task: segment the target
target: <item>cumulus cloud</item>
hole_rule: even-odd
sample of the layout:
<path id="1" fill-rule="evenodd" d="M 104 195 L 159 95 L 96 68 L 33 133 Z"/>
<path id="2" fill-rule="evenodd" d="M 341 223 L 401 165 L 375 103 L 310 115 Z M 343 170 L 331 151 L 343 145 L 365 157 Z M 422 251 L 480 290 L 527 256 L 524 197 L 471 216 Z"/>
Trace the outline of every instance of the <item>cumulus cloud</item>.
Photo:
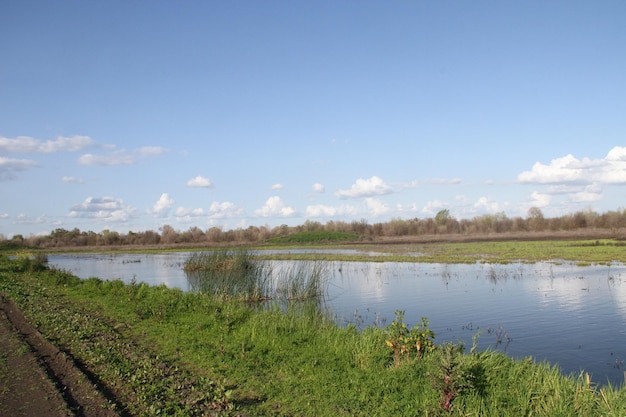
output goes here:
<path id="1" fill-rule="evenodd" d="M 17 159 L 4 157 L 0 156 L 0 181 L 16 179 L 16 172 L 24 171 L 38 166 L 39 165 L 36 161 L 25 159 Z"/>
<path id="2" fill-rule="evenodd" d="M 0 213 L 0 219 L 5 219 L 9 218 L 9 214 L 7 213 Z"/>
<path id="3" fill-rule="evenodd" d="M 583 188 L 582 190 L 572 193 L 569 197 L 572 202 L 581 203 L 586 203 L 598 201 L 602 199 L 603 195 L 601 187 L 596 184 L 592 184 Z"/>
<path id="4" fill-rule="evenodd" d="M 284 188 L 284 185 L 279 183 L 275 184 L 274 183 L 271 187 L 272 190 L 280 190 Z"/>
<path id="5" fill-rule="evenodd" d="M 317 193 L 324 193 L 325 191 L 325 187 L 323 184 L 319 183 L 315 183 L 312 187 L 313 191 Z"/>
<path id="6" fill-rule="evenodd" d="M 447 205 L 442 202 L 438 200 L 430 200 L 432 201 L 428 201 L 421 211 L 426 214 L 435 214 L 441 210 L 447 207 Z"/>
<path id="7" fill-rule="evenodd" d="M 54 140 L 43 141 L 27 136 L 21 136 L 13 138 L 0 137 L 0 153 L 45 153 L 68 152 L 77 152 L 85 149 L 97 147 L 106 147 L 110 145 L 101 145 L 89 137 L 76 135 L 69 137 L 59 136 Z"/>
<path id="8" fill-rule="evenodd" d="M 626 184 L 626 147 L 617 146 L 610 150 L 605 158 L 599 159 L 593 159 L 587 158 L 579 159 L 570 154 L 563 157 L 554 159 L 548 164 L 544 164 L 540 162 L 536 162 L 530 170 L 520 173 L 517 178 L 520 183 L 537 184 L 575 183 L 584 184 L 596 183 L 613 184 Z"/>
<path id="9" fill-rule="evenodd" d="M 380 178 L 376 176 L 372 176 L 370 179 L 364 179 L 360 178 L 356 180 L 355 184 L 352 185 L 350 189 L 339 190 L 334 194 L 340 198 L 354 198 L 367 197 L 377 195 L 391 194 L 394 190 Z"/>
<path id="10" fill-rule="evenodd" d="M 185 223 L 194 221 L 196 218 L 204 216 L 206 214 L 202 208 L 190 208 L 178 207 L 175 212 L 175 215 L 178 221 Z"/>
<path id="11" fill-rule="evenodd" d="M 168 193 L 163 193 L 153 206 L 151 213 L 156 217 L 163 218 L 168 216 L 169 210 L 173 205 L 175 203 L 174 199 L 169 196 Z"/>
<path id="12" fill-rule="evenodd" d="M 357 215 L 359 211 L 357 207 L 350 205 L 331 206 L 327 205 L 308 205 L 305 211 L 306 217 L 316 218 L 321 217 L 351 216 Z"/>
<path id="13" fill-rule="evenodd" d="M 390 210 L 389 206 L 383 203 L 380 199 L 374 198 L 365 198 L 365 204 L 370 215 L 374 217 L 379 216 L 383 214 L 388 213 Z"/>
<path id="14" fill-rule="evenodd" d="M 485 211 L 491 213 L 495 213 L 503 211 L 503 205 L 497 202 L 493 201 L 490 197 L 486 197 L 482 196 L 473 205 L 474 209 L 485 212 Z"/>
<path id="15" fill-rule="evenodd" d="M 197 176 L 187 181 L 186 185 L 190 187 L 207 188 L 213 188 L 213 185 L 210 179 L 204 177 L 200 175 Z"/>
<path id="16" fill-rule="evenodd" d="M 374 198 L 365 198 L 361 204 L 357 205 L 350 205 L 343 204 L 338 206 L 324 205 L 310 205 L 306 207 L 305 212 L 306 217 L 311 218 L 353 217 L 361 216 L 372 217 L 376 217 L 391 212 L 391 207 L 384 203 L 380 199 Z"/>
<path id="17" fill-rule="evenodd" d="M 259 209 L 255 210 L 255 215 L 262 217 L 287 217 L 291 216 L 295 214 L 295 210 L 291 207 L 285 205 L 281 198 L 277 196 L 274 196 L 269 198 L 263 206 Z"/>
<path id="18" fill-rule="evenodd" d="M 125 221 L 134 216 L 136 211 L 134 208 L 124 205 L 122 200 L 111 197 L 88 197 L 83 202 L 72 207 L 69 216 L 79 218 L 88 218 L 111 222 L 120 222 Z"/>
<path id="19" fill-rule="evenodd" d="M 239 207 L 233 203 L 229 202 L 213 202 L 209 209 L 209 217 L 214 219 L 219 218 L 238 217 L 242 215 L 243 210 Z"/>
<path id="20" fill-rule="evenodd" d="M 552 197 L 550 194 L 537 192 L 536 191 L 531 194 L 531 199 L 530 206 L 533 207 L 546 207 L 550 204 Z"/>
<path id="21" fill-rule="evenodd" d="M 63 177 L 62 178 L 62 182 L 67 183 L 73 183 L 80 184 L 84 183 L 84 180 L 70 176 L 65 176 Z"/>

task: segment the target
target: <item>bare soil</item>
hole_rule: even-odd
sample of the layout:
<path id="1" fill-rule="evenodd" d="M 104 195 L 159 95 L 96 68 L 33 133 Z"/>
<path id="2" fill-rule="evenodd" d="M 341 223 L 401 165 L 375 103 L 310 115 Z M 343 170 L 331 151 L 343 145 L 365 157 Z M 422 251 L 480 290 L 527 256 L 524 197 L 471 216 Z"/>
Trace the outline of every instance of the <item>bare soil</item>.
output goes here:
<path id="1" fill-rule="evenodd" d="M 54 416 L 105 417 L 119 415 L 111 409 L 111 405 L 105 397 L 68 356 L 47 340 L 30 324 L 13 301 L 0 294 L 0 416 Z"/>

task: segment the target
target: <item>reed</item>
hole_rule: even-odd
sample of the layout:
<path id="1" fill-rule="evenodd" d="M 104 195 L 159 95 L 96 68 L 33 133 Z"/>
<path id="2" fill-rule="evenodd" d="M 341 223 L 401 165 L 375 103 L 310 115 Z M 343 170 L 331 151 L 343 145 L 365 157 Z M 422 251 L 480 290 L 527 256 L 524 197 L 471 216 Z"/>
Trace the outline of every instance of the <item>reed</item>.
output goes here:
<path id="1" fill-rule="evenodd" d="M 261 301 L 269 298 L 271 290 L 271 268 L 268 262 L 256 259 L 246 250 L 219 250 L 210 252 L 199 252 L 191 254 L 184 264 L 184 269 L 191 287 L 195 291 L 211 294 L 218 299 L 238 299 L 248 301 Z"/>
<path id="2" fill-rule="evenodd" d="M 323 299 L 327 292 L 328 277 L 327 273 L 328 269 L 328 263 L 320 260 L 312 261 L 292 262 L 277 272 L 275 294 L 278 299 L 294 301 L 302 301 L 314 299 Z"/>
<path id="3" fill-rule="evenodd" d="M 318 260 L 299 262 L 291 262 L 279 268 L 273 267 L 270 261 L 256 258 L 246 250 L 220 250 L 211 252 L 199 252 L 191 254 L 183 266 L 192 290 L 210 294 L 219 299 L 236 299 L 251 302 L 256 302 L 274 299 L 281 301 L 302 301 L 316 299 L 323 299 L 326 293 L 327 285 L 327 262 Z"/>

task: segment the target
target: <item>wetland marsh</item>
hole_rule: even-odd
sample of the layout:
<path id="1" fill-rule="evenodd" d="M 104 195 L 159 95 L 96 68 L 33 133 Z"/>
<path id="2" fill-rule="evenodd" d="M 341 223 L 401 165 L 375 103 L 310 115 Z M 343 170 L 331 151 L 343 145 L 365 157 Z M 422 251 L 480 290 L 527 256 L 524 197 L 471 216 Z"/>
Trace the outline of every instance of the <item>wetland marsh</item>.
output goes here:
<path id="1" fill-rule="evenodd" d="M 598 263 L 557 260 L 534 262 L 485 263 L 471 259 L 469 263 L 410 262 L 384 261 L 400 255 L 372 249 L 302 249 L 260 250 L 253 252 L 259 258 L 281 258 L 267 261 L 271 271 L 275 271 L 311 261 L 301 258 L 349 259 L 326 261 L 327 285 L 322 305 L 339 326 L 353 325 L 360 329 L 370 326 L 384 327 L 392 321 L 396 310 L 404 310 L 407 323 L 414 324 L 426 316 L 440 343 L 461 341 L 470 346 L 475 335 L 480 348 L 498 350 L 516 358 L 531 356 L 538 361 L 546 360 L 559 366 L 565 374 L 587 371 L 595 382 L 618 384 L 624 383 L 626 352 L 626 267 L 622 262 Z M 170 252 L 164 253 L 53 254 L 49 256 L 50 266 L 69 271 L 82 278 L 120 279 L 127 283 L 135 281 L 194 291 L 194 282 L 182 268 L 185 262 L 194 252 Z M 494 244 L 482 245 L 483 256 L 502 257 L 493 253 Z M 422 251 L 405 251 L 399 256 L 425 257 Z M 509 253 L 513 245 L 500 245 Z"/>

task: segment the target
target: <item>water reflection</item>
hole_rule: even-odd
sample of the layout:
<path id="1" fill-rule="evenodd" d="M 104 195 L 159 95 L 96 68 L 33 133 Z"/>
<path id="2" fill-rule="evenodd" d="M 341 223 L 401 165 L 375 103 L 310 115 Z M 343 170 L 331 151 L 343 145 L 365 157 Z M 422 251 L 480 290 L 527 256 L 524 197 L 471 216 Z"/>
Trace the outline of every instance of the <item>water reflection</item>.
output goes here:
<path id="1" fill-rule="evenodd" d="M 626 267 L 622 264 L 582 267 L 569 263 L 558 264 L 550 263 L 493 265 L 487 264 L 452 264 L 344 262 L 328 262 L 329 285 L 325 303 L 340 324 L 352 323 L 360 327 L 371 325 L 384 326 L 393 321 L 396 309 L 405 310 L 406 325 L 412 326 L 426 316 L 437 335 L 437 343 L 462 340 L 471 345 L 473 336 L 480 332 L 479 347 L 503 350 L 515 357 L 532 356 L 536 359 L 558 363 L 565 373 L 577 373 L 582 369 L 589 371 L 596 382 L 603 383 L 608 380 L 615 384 L 623 383 L 623 362 L 626 358 Z M 163 284 L 191 291 L 196 286 L 186 278 L 182 268 L 188 253 L 168 253 L 152 255 L 49 255 L 50 264 L 70 271 L 83 279 L 94 276 L 104 279 L 121 279 L 127 282 L 133 279 L 155 285 Z M 295 263 L 274 261 L 272 265 L 277 271 Z"/>

